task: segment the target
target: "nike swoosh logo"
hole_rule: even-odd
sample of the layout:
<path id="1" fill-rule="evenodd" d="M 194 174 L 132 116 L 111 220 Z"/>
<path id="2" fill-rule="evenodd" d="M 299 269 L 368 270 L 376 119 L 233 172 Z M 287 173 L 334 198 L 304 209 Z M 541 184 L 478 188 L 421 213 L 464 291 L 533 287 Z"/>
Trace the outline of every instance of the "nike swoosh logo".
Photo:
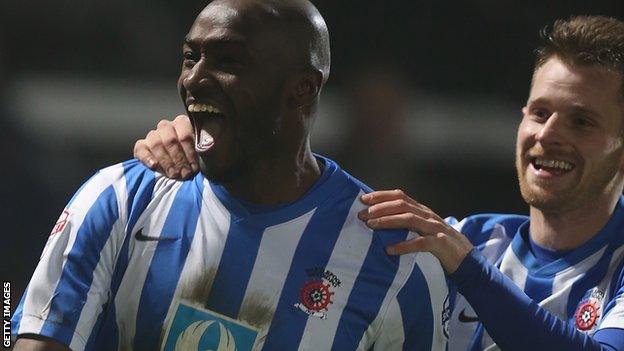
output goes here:
<path id="1" fill-rule="evenodd" d="M 460 313 L 458 317 L 459 321 L 463 323 L 467 323 L 478 322 L 479 320 L 480 319 L 476 316 L 467 316 L 465 313 L 465 309 L 463 309 Z"/>
<path id="2" fill-rule="evenodd" d="M 174 240 L 177 238 L 163 237 L 147 236 L 142 233 L 143 228 L 140 228 L 135 234 L 135 239 L 139 241 L 157 241 L 170 240 Z"/>

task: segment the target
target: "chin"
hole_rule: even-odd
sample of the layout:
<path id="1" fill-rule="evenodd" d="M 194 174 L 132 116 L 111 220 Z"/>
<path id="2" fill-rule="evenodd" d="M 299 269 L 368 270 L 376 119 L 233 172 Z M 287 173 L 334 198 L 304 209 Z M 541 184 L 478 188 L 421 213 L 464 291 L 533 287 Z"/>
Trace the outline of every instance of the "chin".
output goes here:
<path id="1" fill-rule="evenodd" d="M 226 183 L 230 183 L 241 179 L 244 173 L 241 165 L 237 164 L 226 166 L 228 165 L 220 165 L 215 162 L 208 162 L 201 157 L 199 159 L 200 170 L 206 179 L 215 182 L 223 184 Z"/>

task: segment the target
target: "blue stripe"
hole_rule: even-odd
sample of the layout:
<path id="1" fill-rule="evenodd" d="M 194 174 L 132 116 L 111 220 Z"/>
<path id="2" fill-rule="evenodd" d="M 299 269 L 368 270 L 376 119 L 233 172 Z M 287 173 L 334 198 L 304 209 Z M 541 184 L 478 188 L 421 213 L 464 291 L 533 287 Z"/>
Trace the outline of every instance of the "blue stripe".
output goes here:
<path id="1" fill-rule="evenodd" d="M 23 307 L 25 298 L 28 291 L 29 284 L 24 291 L 24 292 L 21 297 L 18 306 L 14 312 L 14 313 L 11 320 L 11 334 L 13 335 L 17 335 L 21 321 L 22 316 L 23 312 Z"/>
<path id="2" fill-rule="evenodd" d="M 332 349 L 336 350 L 355 349 L 369 326 L 377 316 L 388 290 L 391 286 L 399 267 L 399 256 L 388 256 L 385 251 L 385 242 L 395 242 L 404 241 L 407 237 L 407 231 L 389 231 L 374 231 L 373 240 L 370 246 L 360 271 L 352 289 L 338 325 Z"/>
<path id="3" fill-rule="evenodd" d="M 152 198 L 155 181 L 155 173 L 132 160 L 123 163 L 127 192 L 127 207 L 128 221 L 126 233 L 115 267 L 111 280 L 109 301 L 103 308 L 102 312 L 98 317 L 93 331 L 89 337 L 86 347 L 87 350 L 98 348 L 104 350 L 112 350 L 117 349 L 119 342 L 119 333 L 116 318 L 115 299 L 124 274 L 128 264 L 128 253 L 132 230 L 136 221 L 146 208 Z"/>
<path id="4" fill-rule="evenodd" d="M 100 259 L 100 252 L 110 236 L 113 225 L 119 217 L 116 196 L 113 186 L 109 186 L 101 194 L 87 213 L 77 233 L 76 240 L 69 254 L 58 284 L 53 296 L 48 317 L 43 326 L 40 334 L 48 336 L 54 335 L 55 339 L 64 344 L 70 343 L 80 315 L 87 298 L 87 293 L 93 281 L 93 272 Z"/>
<path id="5" fill-rule="evenodd" d="M 360 189 L 350 183 L 350 186 L 344 189 L 342 194 L 336 194 L 335 201 L 323 203 L 323 207 L 317 208 L 304 231 L 296 249 L 290 269 L 285 281 L 283 288 L 263 349 L 268 350 L 277 350 L 294 349 L 299 343 L 309 315 L 293 306 L 298 302 L 300 290 L 309 279 L 306 273 L 306 269 L 318 267 L 326 267 L 340 232 L 348 215 L 350 209 Z"/>
<path id="6" fill-rule="evenodd" d="M 554 277 L 542 277 L 538 276 L 528 275 L 525 282 L 524 292 L 530 297 L 537 302 L 541 301 L 553 294 L 553 287 Z"/>
<path id="7" fill-rule="evenodd" d="M 405 340 L 403 346 L 403 350 L 431 350 L 433 340 L 434 323 L 433 312 L 431 304 L 429 288 L 425 277 L 419 267 L 415 266 L 408 280 L 397 296 L 397 300 L 401 310 Z"/>
<path id="8" fill-rule="evenodd" d="M 134 350 L 155 350 L 161 333 L 161 329 L 174 293 L 194 236 L 201 208 L 203 185 L 201 177 L 197 177 L 193 180 L 184 182 L 178 191 L 165 221 L 161 235 L 176 235 L 180 237 L 175 240 L 163 240 L 159 241 L 150 265 L 142 291 L 137 314 L 136 331 L 134 338 Z"/>
<path id="9" fill-rule="evenodd" d="M 263 229 L 252 227 L 234 217 L 231 217 L 229 231 L 219 265 L 207 303 L 208 309 L 215 311 L 232 318 L 236 319 L 245 294 L 246 288 L 251 275 L 258 252 L 262 235 Z"/>

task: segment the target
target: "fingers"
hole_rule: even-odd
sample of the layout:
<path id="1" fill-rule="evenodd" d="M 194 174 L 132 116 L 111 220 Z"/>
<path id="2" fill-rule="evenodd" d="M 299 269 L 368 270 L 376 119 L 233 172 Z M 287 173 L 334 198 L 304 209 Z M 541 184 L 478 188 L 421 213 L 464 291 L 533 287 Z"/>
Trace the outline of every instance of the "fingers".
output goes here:
<path id="1" fill-rule="evenodd" d="M 145 139 L 145 144 L 151 154 L 159 165 L 159 171 L 161 171 L 171 178 L 178 178 L 180 174 L 176 171 L 174 162 L 166 149 L 158 131 L 152 129 L 147 135 Z M 146 160 L 139 158 L 144 164 Z"/>
<path id="2" fill-rule="evenodd" d="M 197 154 L 195 150 L 194 142 L 194 138 L 192 126 L 188 117 L 184 115 L 179 115 L 174 119 L 172 123 L 174 128 L 176 132 L 177 138 L 184 153 L 187 162 L 190 166 L 193 173 L 197 172 L 199 169 L 198 158 Z"/>
<path id="3" fill-rule="evenodd" d="M 157 131 L 166 151 L 174 164 L 167 168 L 166 169 L 168 177 L 176 178 L 180 177 L 185 178 L 193 173 L 192 169 L 187 159 L 186 154 L 178 138 L 177 132 L 172 122 L 167 120 L 161 120 L 158 124 Z"/>
<path id="4" fill-rule="evenodd" d="M 417 202 L 399 189 L 394 190 L 388 190 L 378 191 L 367 194 L 361 195 L 361 201 L 368 205 L 373 205 L 382 202 L 390 201 L 395 200 L 403 200 L 413 204 L 417 204 Z"/>
<path id="5" fill-rule="evenodd" d="M 160 164 L 156 161 L 156 157 L 151 153 L 148 147 L 145 139 L 139 139 L 135 144 L 133 152 L 135 158 L 139 159 L 143 163 L 149 168 L 155 171 L 162 171 Z"/>
<path id="6" fill-rule="evenodd" d="M 372 229 L 407 229 L 411 231 L 417 232 L 423 235 L 431 235 L 446 230 L 446 224 L 435 218 L 425 218 L 417 214 L 409 212 L 385 216 L 378 218 L 366 220 L 366 225 Z"/>
<path id="7" fill-rule="evenodd" d="M 435 238 L 430 236 L 418 236 L 410 240 L 405 241 L 386 247 L 386 252 L 390 255 L 401 255 L 416 252 L 431 251 L 435 243 Z"/>
<path id="8" fill-rule="evenodd" d="M 384 216 L 410 212 L 418 215 L 422 217 L 429 217 L 428 212 L 432 212 L 424 206 L 417 203 L 408 202 L 404 199 L 399 199 L 395 200 L 390 200 L 373 205 L 359 212 L 359 219 L 365 220 L 379 218 Z"/>

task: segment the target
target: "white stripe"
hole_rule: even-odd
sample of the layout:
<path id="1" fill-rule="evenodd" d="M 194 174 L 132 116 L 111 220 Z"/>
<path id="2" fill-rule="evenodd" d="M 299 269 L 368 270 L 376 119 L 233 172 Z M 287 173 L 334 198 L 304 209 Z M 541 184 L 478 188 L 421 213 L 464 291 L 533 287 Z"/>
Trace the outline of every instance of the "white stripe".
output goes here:
<path id="1" fill-rule="evenodd" d="M 416 255 L 416 264 L 424 276 L 428 287 L 433 316 L 433 321 L 432 350 L 442 350 L 446 347 L 447 340 L 443 330 L 442 317 L 445 301 L 448 296 L 448 289 L 445 278 L 444 272 L 437 258 L 430 253 L 426 252 L 421 252 Z"/>
<path id="2" fill-rule="evenodd" d="M 294 255 L 301 237 L 316 210 L 312 210 L 296 219 L 267 228 L 263 233 L 258 252 L 239 312 L 239 319 L 259 329 L 258 340 L 253 349 L 261 349 L 263 345 L 280 298 L 284 284 L 289 273 Z"/>
<path id="3" fill-rule="evenodd" d="M 310 317 L 307 321 L 299 347 L 300 351 L 307 348 L 309 344 L 318 350 L 330 350 L 334 340 L 336 331 L 349 296 L 360 271 L 367 254 L 373 238 L 373 231 L 357 218 L 358 212 L 367 207 L 358 200 L 364 192 L 360 192 L 355 198 L 345 222 L 334 247 L 326 268 L 340 279 L 341 283 L 339 287 L 332 287 L 334 294 L 331 298 L 333 302 L 326 313 L 326 319 Z"/>
<path id="4" fill-rule="evenodd" d="M 528 275 L 528 270 L 518 258 L 510 245 L 505 252 L 500 267 L 500 271 L 507 276 L 514 282 L 516 286 L 523 290 L 526 284 L 526 280 Z"/>
<path id="5" fill-rule="evenodd" d="M 402 313 L 398 301 L 395 297 L 389 303 L 387 311 L 387 315 L 393 318 L 387 318 L 383 321 L 384 329 L 375 342 L 373 350 L 378 350 L 382 351 L 391 350 L 401 350 L 405 341 L 404 327 L 403 322 Z"/>
<path id="6" fill-rule="evenodd" d="M 481 251 L 481 253 L 491 264 L 495 264 L 507 248 L 512 239 L 506 235 L 505 227 L 499 223 L 495 224 L 489 239 L 487 241 Z"/>
<path id="7" fill-rule="evenodd" d="M 538 304 L 561 319 L 565 320 L 568 318 L 567 313 L 567 309 L 568 299 L 574 284 L 576 281 L 584 277 L 584 273 L 594 266 L 602 257 L 607 247 L 606 246 L 596 252 L 575 265 L 562 270 L 556 274 L 553 280 L 552 290 L 548 296 Z"/>
<path id="8" fill-rule="evenodd" d="M 399 256 L 399 266 L 396 274 L 391 286 L 383 300 L 380 310 L 377 316 L 369 326 L 359 343 L 357 350 L 365 350 L 369 349 L 371 344 L 375 343 L 375 348 L 382 350 L 384 345 L 383 340 L 377 340 L 380 335 L 392 332 L 386 329 L 386 318 L 400 318 L 400 315 L 392 315 L 388 313 L 390 304 L 395 300 L 398 293 L 405 284 L 411 273 L 415 264 L 415 258 L 417 254 L 412 253 Z M 412 239 L 416 234 L 409 232 L 407 240 Z M 395 325 L 391 321 L 388 325 Z"/>
<path id="9" fill-rule="evenodd" d="M 19 329 L 18 334 L 27 333 L 39 334 L 47 318 L 53 295 L 59 282 L 68 254 L 73 247 L 77 233 L 81 226 L 86 215 L 103 191 L 116 181 L 123 178 L 123 165 L 119 164 L 102 170 L 87 182 L 68 208 L 70 215 L 69 222 L 62 232 L 55 234 L 49 238 L 39 263 L 31 279 L 24 301 L 22 318 Z M 82 349 L 86 345 L 81 345 L 77 348 Z"/>
<path id="10" fill-rule="evenodd" d="M 598 329 L 609 328 L 619 328 L 624 329 L 624 296 L 620 295 L 621 296 L 612 296 L 607 298 L 611 301 L 615 300 L 615 306 L 607 313 L 609 314 L 603 316 Z M 604 290 L 602 291 L 608 291 L 614 274 L 621 272 L 615 272 L 615 271 L 624 258 L 624 246 L 622 246 L 615 250 L 611 261 L 609 270 L 605 278 L 609 280 Z M 620 287 L 615 287 L 615 293 Z M 606 307 L 606 300 L 602 308 Z"/>
<path id="11" fill-rule="evenodd" d="M 193 239 L 185 262 L 181 272 L 178 284 L 163 324 L 165 328 L 161 336 L 161 344 L 164 348 L 164 339 L 169 328 L 169 324 L 176 307 L 176 302 L 184 300 L 190 304 L 198 303 L 202 309 L 208 300 L 217 269 L 222 255 L 230 225 L 230 215 L 226 208 L 218 201 L 208 181 L 204 179 L 202 197 L 202 205 Z"/>
<path id="12" fill-rule="evenodd" d="M 128 253 L 129 261 L 115 298 L 115 304 L 116 320 L 119 333 L 119 350 L 132 350 L 139 302 L 146 278 L 154 253 L 159 241 L 140 241 L 130 240 Z M 161 177 L 156 182 L 153 199 L 138 220 L 131 235 L 142 229 L 144 235 L 151 236 L 158 236 L 162 234 L 162 229 L 178 191 L 183 183 L 165 179 Z"/>
<path id="13" fill-rule="evenodd" d="M 74 350 L 84 348 L 84 340 L 88 340 L 98 317 L 102 311 L 102 306 L 109 299 L 110 283 L 115 267 L 118 255 L 123 244 L 125 236 L 125 225 L 127 222 L 127 195 L 126 182 L 125 177 L 113 184 L 117 200 L 119 218 L 113 225 L 109 236 L 104 247 L 100 253 L 100 259 L 93 273 L 93 282 L 87 294 L 87 299 L 80 315 L 74 337 L 71 342 L 70 348 Z"/>

